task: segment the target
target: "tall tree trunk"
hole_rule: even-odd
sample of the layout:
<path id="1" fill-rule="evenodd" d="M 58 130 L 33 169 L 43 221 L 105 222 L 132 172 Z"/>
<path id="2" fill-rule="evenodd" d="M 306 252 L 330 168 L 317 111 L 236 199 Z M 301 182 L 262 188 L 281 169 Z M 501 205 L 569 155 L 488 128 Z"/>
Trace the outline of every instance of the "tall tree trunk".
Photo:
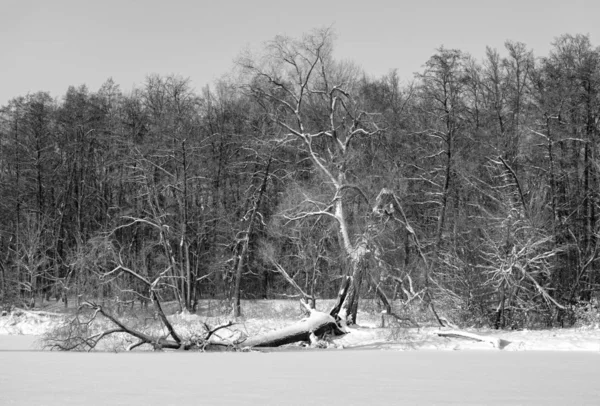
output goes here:
<path id="1" fill-rule="evenodd" d="M 345 299 L 342 303 L 340 311 L 337 316 L 344 322 L 347 324 L 355 324 L 357 321 L 358 304 L 360 296 L 360 291 L 365 269 L 367 264 L 363 256 L 362 256 L 356 260 L 352 260 L 352 275 L 349 277 L 350 281 Z"/>
<path id="2" fill-rule="evenodd" d="M 241 251 L 238 257 L 235 277 L 234 294 L 234 317 L 241 317 L 241 282 L 245 260 L 247 255 L 250 239 L 250 237 L 253 231 L 255 217 L 259 208 L 268 183 L 270 166 L 272 161 L 272 156 L 270 156 L 264 172 L 264 176 L 253 205 L 246 230 L 244 231 L 244 235 L 241 244 L 242 244 Z"/>
<path id="3" fill-rule="evenodd" d="M 447 146 L 446 157 L 446 163 L 444 185 L 442 190 L 440 210 L 438 216 L 438 220 L 436 232 L 436 248 L 439 249 L 441 245 L 443 233 L 446 217 L 449 193 L 451 182 L 452 168 L 451 163 L 452 159 L 451 142 L 449 141 Z M 450 137 L 452 135 L 447 135 Z"/>
<path id="4" fill-rule="evenodd" d="M 332 315 L 339 318 L 342 323 L 352 324 L 356 322 L 359 296 L 364 270 L 364 258 L 367 253 L 366 241 L 360 241 L 355 244 L 351 241 L 343 202 L 340 197 L 335 203 L 335 216 L 337 220 L 344 250 L 347 256 L 349 264 L 349 271 L 344 284 L 348 283 L 345 295 L 339 306 L 339 312 L 332 312 Z M 339 190 L 345 183 L 345 175 L 342 171 L 338 177 L 337 186 Z"/>
<path id="5" fill-rule="evenodd" d="M 0 284 L 1 282 L 0 291 L 0 303 L 4 303 L 5 301 L 7 289 L 6 286 L 6 280 L 5 269 L 4 265 L 0 262 Z"/>

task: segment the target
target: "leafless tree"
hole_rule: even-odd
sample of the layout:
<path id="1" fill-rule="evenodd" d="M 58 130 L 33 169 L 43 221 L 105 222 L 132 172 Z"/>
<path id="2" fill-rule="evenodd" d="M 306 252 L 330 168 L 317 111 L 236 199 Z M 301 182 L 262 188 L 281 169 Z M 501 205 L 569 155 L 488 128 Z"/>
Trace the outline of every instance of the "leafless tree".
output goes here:
<path id="1" fill-rule="evenodd" d="M 346 281 L 347 295 L 333 312 L 344 322 L 355 322 L 359 293 L 365 267 L 364 259 L 368 252 L 365 232 L 360 230 L 359 223 L 350 221 L 347 216 L 349 196 L 357 196 L 368 201 L 362 189 L 349 178 L 354 159 L 359 152 L 354 145 L 358 137 L 371 137 L 380 131 L 376 116 L 364 110 L 357 95 L 358 77 L 359 71 L 352 65 L 335 62 L 332 57 L 332 32 L 328 29 L 322 29 L 298 39 L 279 36 L 267 44 L 263 58 L 243 57 L 237 62 L 248 79 L 247 89 L 268 112 L 272 121 L 277 123 L 281 131 L 274 138 L 275 143 L 295 145 L 313 165 L 318 174 L 318 178 L 328 186 L 329 193 L 324 202 L 307 195 L 297 204 L 295 209 L 283 214 L 288 221 L 296 221 L 316 216 L 328 218 L 337 224 L 342 247 L 349 264 Z"/>

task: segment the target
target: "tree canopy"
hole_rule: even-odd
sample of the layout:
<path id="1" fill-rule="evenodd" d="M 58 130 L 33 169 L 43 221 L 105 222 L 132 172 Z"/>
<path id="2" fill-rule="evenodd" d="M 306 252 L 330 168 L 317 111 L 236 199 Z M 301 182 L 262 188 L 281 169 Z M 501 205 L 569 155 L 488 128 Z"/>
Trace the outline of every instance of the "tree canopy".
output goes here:
<path id="1" fill-rule="evenodd" d="M 355 322 L 359 297 L 377 297 L 384 303 L 418 298 L 434 312 L 441 307 L 459 322 L 475 322 L 500 328 L 534 324 L 563 325 L 574 322 L 573 305 L 597 302 L 600 286 L 598 258 L 599 205 L 600 51 L 585 35 L 562 35 L 556 39 L 548 56 L 538 57 L 523 43 L 507 41 L 503 51 L 488 48 L 481 62 L 460 50 L 439 48 L 409 83 L 402 83 L 395 72 L 374 78 L 351 62 L 336 60 L 333 33 L 321 28 L 299 38 L 275 37 L 256 55 L 242 54 L 236 62 L 236 74 L 196 92 L 185 77 L 149 75 L 137 89 L 125 94 L 110 78 L 98 91 L 73 86 L 57 99 L 43 92 L 14 97 L 0 113 L 0 302 L 35 304 L 36 300 L 83 298 L 147 303 L 158 298 L 176 300 L 182 309 L 194 310 L 198 300 L 209 297 L 230 300 L 241 315 L 240 298 L 299 297 L 310 299 L 336 297 L 341 286 L 347 292 L 333 315 L 346 322 Z"/>

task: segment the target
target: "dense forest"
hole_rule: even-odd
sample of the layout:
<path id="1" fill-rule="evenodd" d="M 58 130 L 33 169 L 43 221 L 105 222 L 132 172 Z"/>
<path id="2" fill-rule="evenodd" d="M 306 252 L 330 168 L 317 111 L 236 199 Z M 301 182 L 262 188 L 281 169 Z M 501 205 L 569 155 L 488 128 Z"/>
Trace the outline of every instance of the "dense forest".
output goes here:
<path id="1" fill-rule="evenodd" d="M 460 50 L 438 48 L 411 82 L 402 82 L 394 71 L 376 79 L 355 64 L 334 59 L 334 35 L 328 30 L 315 30 L 299 39 L 278 36 L 264 46 L 260 54 L 241 54 L 228 77 L 197 92 L 185 77 L 149 75 L 137 89 L 125 94 L 110 78 L 96 93 L 83 86 L 70 88 L 59 98 L 43 92 L 13 98 L 0 112 L 0 303 L 35 306 L 46 300 L 62 300 L 67 307 L 80 298 L 144 304 L 159 298 L 179 303 L 180 308 L 194 311 L 199 299 L 216 298 L 230 302 L 236 316 L 244 312 L 239 299 L 284 298 L 335 298 L 341 288 L 347 292 L 338 314 L 355 321 L 359 297 L 378 299 L 387 310 L 398 303 L 418 303 L 459 323 L 477 323 L 498 328 L 572 325 L 582 314 L 582 307 L 595 305 L 599 290 L 600 160 L 596 158 L 600 133 L 600 52 L 585 35 L 564 35 L 555 39 L 548 56 L 537 56 L 523 43 L 507 41 L 503 50 L 487 49 L 481 62 Z"/>

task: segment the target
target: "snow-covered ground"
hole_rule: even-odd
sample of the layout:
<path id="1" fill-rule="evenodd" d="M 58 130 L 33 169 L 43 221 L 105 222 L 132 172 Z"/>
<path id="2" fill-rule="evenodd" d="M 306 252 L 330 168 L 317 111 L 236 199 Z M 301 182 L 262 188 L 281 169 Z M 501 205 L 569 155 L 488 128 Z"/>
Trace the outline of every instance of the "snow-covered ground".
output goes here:
<path id="1" fill-rule="evenodd" d="M 25 314 L 18 314 L 12 313 L 8 315 L 0 317 L 0 335 L 29 335 L 40 336 L 56 325 L 57 321 L 61 320 L 61 317 L 57 316 L 47 316 L 43 315 L 35 316 L 28 316 Z"/>
<path id="2" fill-rule="evenodd" d="M 597 405 L 600 398 L 600 386 L 596 383 L 600 370 L 600 355 L 595 353 L 572 352 L 392 351 L 332 351 L 294 351 L 267 353 L 120 353 L 73 353 L 0 351 L 0 405 L 46 405 L 50 406 L 93 405 L 369 405 Z"/>
<path id="3" fill-rule="evenodd" d="M 113 354 L 108 352 L 72 353 L 30 351 L 39 348 L 39 336 L 61 320 L 52 314 L 37 316 L 22 314 L 0 317 L 0 405 L 163 405 L 167 404 L 248 405 L 386 405 L 390 404 L 523 405 L 597 405 L 600 398 L 600 387 L 596 382 L 600 372 L 600 329 L 592 328 L 516 331 L 468 330 L 479 335 L 495 336 L 501 340 L 501 351 L 488 343 L 459 338 L 440 338 L 438 328 L 378 328 L 378 318 L 361 315 L 362 325 L 336 341 L 330 350 L 306 351 L 292 346 L 286 351 L 239 353 L 183 353 L 175 351 L 161 353 L 145 352 Z M 257 334 L 292 323 L 300 317 L 300 311 L 287 317 L 290 308 L 278 311 L 259 309 L 249 313 L 235 327 L 250 335 Z M 191 329 L 201 321 L 220 322 L 222 317 L 187 315 L 171 315 L 172 322 L 183 329 Z"/>
<path id="4" fill-rule="evenodd" d="M 334 339 L 334 346 L 338 348 L 373 349 L 383 349 L 407 351 L 414 350 L 484 350 L 499 351 L 492 344 L 463 338 L 441 337 L 437 334 L 446 330 L 435 327 L 411 328 L 380 328 L 378 315 L 364 313 L 359 315 L 360 326 L 350 329 L 350 334 Z M 586 351 L 600 353 L 600 328 L 596 326 L 578 328 L 533 330 L 500 330 L 466 329 L 462 331 L 498 338 L 501 342 L 500 349 L 504 351 Z M 293 323 L 302 317 L 301 308 L 287 301 L 257 301 L 248 304 L 246 317 L 228 330 L 222 330 L 218 334 L 225 338 L 236 338 L 242 333 L 252 337 Z M 40 336 L 57 324 L 62 319 L 53 312 L 28 313 L 22 312 L 0 317 L 0 335 L 21 335 Z M 201 316 L 193 314 L 175 314 L 169 317 L 179 332 L 193 334 L 200 323 L 206 321 L 211 325 L 216 325 L 226 320 L 223 316 Z M 0 340 L 0 350 L 2 350 L 2 340 Z"/>
<path id="5" fill-rule="evenodd" d="M 413 350 L 488 350 L 497 351 L 498 349 L 488 342 L 481 342 L 463 338 L 450 338 L 438 336 L 438 333 L 448 330 L 436 328 L 406 329 L 392 340 L 388 330 L 372 327 L 360 327 L 351 330 L 351 333 L 335 341 L 347 348 L 376 348 L 408 351 Z M 506 351 L 590 351 L 600 353 L 600 330 L 596 328 L 573 328 L 570 329 L 532 330 L 510 331 L 484 330 L 474 330 L 466 329 L 461 331 L 469 332 L 484 336 L 499 338 L 501 342 L 501 350 Z"/>

